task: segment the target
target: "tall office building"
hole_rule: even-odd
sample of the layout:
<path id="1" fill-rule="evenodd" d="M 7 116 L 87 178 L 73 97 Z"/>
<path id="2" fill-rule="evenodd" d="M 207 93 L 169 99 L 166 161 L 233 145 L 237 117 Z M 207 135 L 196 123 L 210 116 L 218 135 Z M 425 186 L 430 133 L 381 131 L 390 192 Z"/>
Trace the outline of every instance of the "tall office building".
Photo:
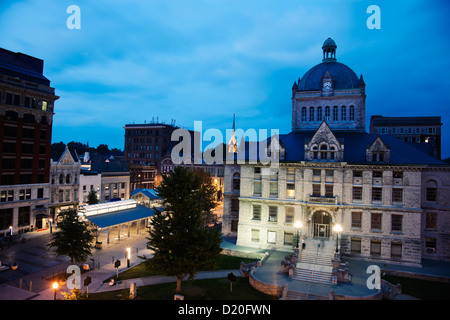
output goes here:
<path id="1" fill-rule="evenodd" d="M 43 74 L 43 60 L 21 53 L 13 52 L 0 48 L 0 157 L 1 161 L 0 170 L 0 237 L 25 231 L 35 228 L 39 229 L 45 227 L 46 220 L 49 216 L 48 204 L 49 200 L 49 185 L 52 125 L 54 103 L 59 97 L 55 95 L 55 89 L 50 86 L 50 82 Z"/>
<path id="2" fill-rule="evenodd" d="M 125 130 L 125 136 L 124 157 L 130 167 L 130 175 L 131 191 L 139 188 L 143 189 L 148 188 L 150 189 L 158 185 L 163 171 L 161 162 L 164 156 L 170 153 L 172 149 L 179 141 L 171 141 L 172 134 L 175 130 L 180 128 L 174 125 L 174 120 L 171 125 L 157 122 L 138 124 L 126 124 L 124 128 Z M 194 146 L 194 131 L 187 130 L 191 135 L 191 145 Z M 196 137 L 199 138 L 198 131 Z"/>

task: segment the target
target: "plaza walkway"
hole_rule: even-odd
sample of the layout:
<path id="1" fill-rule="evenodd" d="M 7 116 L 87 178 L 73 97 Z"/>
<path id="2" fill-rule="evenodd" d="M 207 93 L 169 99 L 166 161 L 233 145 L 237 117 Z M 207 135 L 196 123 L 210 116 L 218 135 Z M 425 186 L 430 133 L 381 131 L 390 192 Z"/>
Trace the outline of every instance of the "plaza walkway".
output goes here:
<path id="1" fill-rule="evenodd" d="M 424 261 L 422 267 L 412 267 L 393 265 L 383 265 L 374 261 L 348 260 L 353 278 L 351 284 L 326 285 L 290 279 L 287 275 L 280 272 L 281 261 L 291 252 L 269 251 L 270 255 L 263 265 L 254 274 L 256 279 L 263 282 L 282 286 L 287 283 L 289 290 L 303 292 L 308 294 L 327 297 L 330 291 L 340 294 L 361 297 L 374 294 L 374 290 L 369 290 L 366 285 L 368 275 L 366 272 L 368 265 L 376 264 L 385 269 L 432 275 L 450 278 L 450 263 L 428 261 Z M 129 288 L 131 283 L 135 283 L 137 287 L 159 283 L 176 282 L 174 277 L 157 276 L 127 280 L 110 287 L 104 280 L 114 277 L 117 272 L 113 264 L 114 260 L 121 259 L 121 265 L 119 272 L 128 269 L 125 257 L 126 248 L 131 248 L 131 267 L 143 261 L 137 255 L 150 256 L 151 252 L 146 248 L 146 233 L 136 234 L 132 233 L 132 237 L 124 237 L 109 244 L 100 249 L 95 249 L 90 264 L 95 265 L 95 269 L 81 275 L 81 286 L 88 275 L 93 280 L 89 286 L 89 293 L 101 292 Z M 66 260 L 55 260 L 54 265 L 25 275 L 20 278 L 11 277 L 12 281 L 0 282 L 0 300 L 53 300 L 55 291 L 51 288 L 51 282 L 45 279 L 50 275 L 59 273 L 67 268 L 71 264 Z M 240 271 L 236 269 L 207 272 L 199 272 L 195 279 L 224 278 L 231 272 L 240 277 Z M 224 248 L 246 252 L 259 252 L 264 254 L 267 250 L 236 246 L 233 238 L 224 237 L 222 247 Z M 2 271 L 2 276 L 8 276 L 3 272 L 9 272 L 9 276 L 14 274 L 12 270 Z M 413 297 L 400 295 L 398 299 L 409 299 Z M 57 298 L 62 299 L 61 292 L 57 291 Z M 45 237 L 45 232 L 38 235 L 31 235 Z M 9 255 L 0 252 L 0 257 Z M 22 290 L 19 288 L 21 278 Z M 31 291 L 29 290 L 30 282 L 32 283 Z"/>

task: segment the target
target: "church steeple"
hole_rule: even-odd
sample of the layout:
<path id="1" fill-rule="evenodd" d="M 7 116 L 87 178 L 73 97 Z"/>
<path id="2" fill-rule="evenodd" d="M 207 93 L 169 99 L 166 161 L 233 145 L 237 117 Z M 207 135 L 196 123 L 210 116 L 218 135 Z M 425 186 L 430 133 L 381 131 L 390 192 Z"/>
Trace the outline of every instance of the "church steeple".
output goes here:
<path id="1" fill-rule="evenodd" d="M 337 46 L 334 40 L 329 37 L 323 44 L 322 48 L 323 50 L 323 62 L 332 62 L 337 60 L 336 57 L 336 50 Z"/>
<path id="2" fill-rule="evenodd" d="M 231 152 L 236 153 L 237 151 L 237 141 L 235 135 L 235 114 L 233 114 L 233 126 L 230 140 L 228 144 L 228 152 Z"/>

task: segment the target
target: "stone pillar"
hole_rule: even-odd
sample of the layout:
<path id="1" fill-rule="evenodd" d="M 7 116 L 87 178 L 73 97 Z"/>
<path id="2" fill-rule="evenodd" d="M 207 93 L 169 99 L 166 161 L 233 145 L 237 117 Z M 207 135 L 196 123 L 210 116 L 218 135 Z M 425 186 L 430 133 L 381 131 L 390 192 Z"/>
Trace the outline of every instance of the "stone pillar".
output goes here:
<path id="1" fill-rule="evenodd" d="M 109 244 L 110 238 L 110 227 L 108 227 L 107 230 L 107 244 Z"/>

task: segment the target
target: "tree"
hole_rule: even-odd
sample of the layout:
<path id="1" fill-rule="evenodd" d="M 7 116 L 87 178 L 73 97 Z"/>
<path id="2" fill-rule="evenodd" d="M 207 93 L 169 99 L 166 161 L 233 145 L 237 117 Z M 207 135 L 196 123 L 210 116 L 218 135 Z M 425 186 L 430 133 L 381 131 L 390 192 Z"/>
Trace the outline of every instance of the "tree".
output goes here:
<path id="1" fill-rule="evenodd" d="M 53 233 L 52 241 L 48 244 L 49 248 L 55 248 L 57 256 L 68 256 L 71 260 L 72 265 L 76 262 L 80 263 L 86 261 L 88 256 L 90 256 L 93 248 L 92 242 L 94 237 L 88 229 L 86 224 L 80 220 L 75 209 L 62 210 L 58 215 L 59 220 L 61 220 L 58 224 L 59 232 Z"/>
<path id="2" fill-rule="evenodd" d="M 202 213 L 205 225 L 209 226 L 214 225 L 217 221 L 217 216 L 213 212 L 213 211 L 217 205 L 216 198 L 217 200 L 217 190 L 216 186 L 212 183 L 212 179 L 210 174 L 200 170 L 195 172 L 200 176 L 202 185 L 201 186 L 201 195 Z"/>
<path id="3" fill-rule="evenodd" d="M 97 204 L 98 202 L 97 194 L 95 190 L 93 188 L 89 193 L 87 197 L 87 203 L 88 205 Z"/>
<path id="4" fill-rule="evenodd" d="M 204 203 L 210 201 L 209 188 L 203 185 L 203 177 L 196 171 L 180 167 L 176 167 L 170 175 L 163 175 L 158 194 L 163 200 L 164 210 L 154 209 L 155 213 L 151 220 L 147 248 L 154 252 L 153 257 L 148 260 L 149 267 L 168 276 L 175 276 L 177 280 L 177 292 L 181 292 L 181 282 L 187 275 L 191 280 L 198 271 L 214 268 L 218 262 L 221 250 L 220 245 L 222 241 L 219 230 L 207 228 L 206 223 L 207 214 L 206 210 L 211 207 Z"/>
<path id="5" fill-rule="evenodd" d="M 107 144 L 99 144 L 96 150 L 97 150 L 98 153 L 103 154 L 107 153 L 109 152 L 109 148 Z"/>

